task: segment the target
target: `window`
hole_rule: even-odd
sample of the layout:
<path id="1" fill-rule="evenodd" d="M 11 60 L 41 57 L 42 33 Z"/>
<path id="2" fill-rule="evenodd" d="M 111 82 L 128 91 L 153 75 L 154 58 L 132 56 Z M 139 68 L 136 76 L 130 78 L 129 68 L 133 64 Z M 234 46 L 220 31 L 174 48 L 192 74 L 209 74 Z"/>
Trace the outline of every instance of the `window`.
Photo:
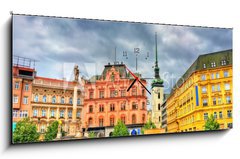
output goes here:
<path id="1" fill-rule="evenodd" d="M 28 104 L 28 97 L 25 96 L 23 99 L 23 104 Z"/>
<path id="2" fill-rule="evenodd" d="M 217 119 L 217 112 L 214 112 L 214 116 L 213 114 L 214 119 Z"/>
<path id="3" fill-rule="evenodd" d="M 110 126 L 114 126 L 114 117 L 112 115 L 110 118 Z"/>
<path id="4" fill-rule="evenodd" d="M 103 126 L 103 122 L 104 122 L 103 118 L 99 118 L 99 126 L 102 127 Z"/>
<path id="5" fill-rule="evenodd" d="M 225 90 L 230 90 L 230 84 L 229 83 L 225 83 Z"/>
<path id="6" fill-rule="evenodd" d="M 142 116 L 142 123 L 145 123 L 145 118 L 146 118 L 144 113 Z"/>
<path id="7" fill-rule="evenodd" d="M 215 92 L 215 87 L 216 86 L 212 85 L 212 92 Z"/>
<path id="8" fill-rule="evenodd" d="M 222 119 L 223 117 L 222 111 L 220 111 L 219 114 L 219 118 Z"/>
<path id="9" fill-rule="evenodd" d="M 42 109 L 42 117 L 46 117 L 46 110 L 44 109 Z"/>
<path id="10" fill-rule="evenodd" d="M 217 71 L 216 76 L 216 78 L 219 79 L 220 77 L 219 73 Z"/>
<path id="11" fill-rule="evenodd" d="M 137 94 L 137 89 L 136 88 L 132 88 L 132 96 L 136 96 Z"/>
<path id="12" fill-rule="evenodd" d="M 136 102 L 133 102 L 132 105 L 132 110 L 136 110 L 137 109 L 137 105 Z"/>
<path id="13" fill-rule="evenodd" d="M 214 73 L 211 74 L 211 79 L 214 79 Z"/>
<path id="14" fill-rule="evenodd" d="M 221 65 L 226 65 L 226 60 L 222 60 L 221 63 Z"/>
<path id="15" fill-rule="evenodd" d="M 65 101 L 64 97 L 61 97 L 61 104 L 64 104 L 65 102 Z"/>
<path id="16" fill-rule="evenodd" d="M 77 113 L 77 118 L 81 118 L 80 117 L 81 113 L 80 115 L 80 110 L 78 110 Z"/>
<path id="17" fill-rule="evenodd" d="M 217 86 L 217 91 L 221 91 L 221 88 L 219 83 Z"/>
<path id="18" fill-rule="evenodd" d="M 14 118 L 18 117 L 18 110 L 13 110 L 13 118 Z"/>
<path id="19" fill-rule="evenodd" d="M 125 125 L 126 119 L 125 115 L 123 115 L 121 116 L 121 120 Z"/>
<path id="20" fill-rule="evenodd" d="M 203 99 L 203 106 L 208 106 L 208 100 L 207 99 Z"/>
<path id="21" fill-rule="evenodd" d="M 72 97 L 70 97 L 69 102 L 69 104 L 73 104 L 73 100 Z"/>
<path id="22" fill-rule="evenodd" d="M 41 125 L 40 132 L 43 133 L 45 132 L 45 125 Z"/>
<path id="23" fill-rule="evenodd" d="M 213 105 L 216 105 L 216 98 L 214 96 L 213 101 Z"/>
<path id="24" fill-rule="evenodd" d="M 226 103 L 229 104 L 231 103 L 231 97 L 230 96 L 226 96 Z"/>
<path id="25" fill-rule="evenodd" d="M 112 82 L 114 82 L 115 78 L 114 72 L 112 72 L 111 79 Z"/>
<path id="26" fill-rule="evenodd" d="M 145 102 L 142 102 L 142 109 L 145 110 Z"/>
<path id="27" fill-rule="evenodd" d="M 228 118 L 232 118 L 232 111 L 231 110 L 227 110 L 227 116 Z"/>
<path id="28" fill-rule="evenodd" d="M 132 124 L 136 124 L 136 115 L 134 113 L 132 116 Z"/>
<path id="29" fill-rule="evenodd" d="M 45 104 L 47 101 L 47 99 L 46 95 L 44 95 L 42 100 Z"/>
<path id="30" fill-rule="evenodd" d="M 110 111 L 115 111 L 115 104 L 110 104 Z"/>
<path id="31" fill-rule="evenodd" d="M 71 118 L 72 118 L 72 110 L 68 110 L 68 117 Z"/>
<path id="32" fill-rule="evenodd" d="M 53 108 L 51 111 L 51 117 L 55 117 L 55 112 Z"/>
<path id="33" fill-rule="evenodd" d="M 161 117 L 159 116 L 158 120 L 159 119 L 158 121 L 161 122 Z"/>
<path id="34" fill-rule="evenodd" d="M 160 107 L 160 102 L 158 105 L 158 110 L 162 109 Z"/>
<path id="35" fill-rule="evenodd" d="M 93 92 L 89 92 L 89 99 L 93 99 Z"/>
<path id="36" fill-rule="evenodd" d="M 145 91 L 146 90 L 142 89 L 142 96 L 145 96 Z"/>
<path id="37" fill-rule="evenodd" d="M 224 71 L 224 77 L 228 77 L 229 75 L 228 71 Z"/>
<path id="38" fill-rule="evenodd" d="M 24 88 L 26 92 L 27 91 L 29 90 L 29 85 L 30 84 L 26 83 Z"/>
<path id="39" fill-rule="evenodd" d="M 116 96 L 115 90 L 110 90 L 110 97 L 115 97 L 115 94 Z"/>
<path id="40" fill-rule="evenodd" d="M 15 82 L 15 89 L 19 89 L 19 84 L 20 86 L 19 82 Z"/>
<path id="41" fill-rule="evenodd" d="M 222 100 L 221 97 L 218 97 L 218 103 L 219 105 L 222 104 Z"/>
<path id="42" fill-rule="evenodd" d="M 125 97 L 126 95 L 126 91 L 125 90 L 121 90 L 121 97 Z"/>
<path id="43" fill-rule="evenodd" d="M 89 113 L 93 113 L 93 106 L 91 104 L 89 107 Z"/>
<path id="44" fill-rule="evenodd" d="M 160 92 L 158 92 L 158 99 L 160 99 Z"/>
<path id="45" fill-rule="evenodd" d="M 24 118 L 28 117 L 28 111 L 24 110 L 21 110 L 20 113 L 20 118 Z"/>
<path id="46" fill-rule="evenodd" d="M 208 113 L 204 113 L 204 120 L 207 120 L 208 118 Z"/>
<path id="47" fill-rule="evenodd" d="M 14 95 L 13 99 L 13 103 L 18 103 L 18 96 Z"/>
<path id="48" fill-rule="evenodd" d="M 203 68 L 206 68 L 206 64 L 203 64 Z"/>
<path id="49" fill-rule="evenodd" d="M 227 124 L 228 128 L 232 128 L 232 123 L 229 123 Z"/>
<path id="50" fill-rule="evenodd" d="M 38 102 L 38 95 L 35 95 L 34 98 L 34 102 Z"/>
<path id="51" fill-rule="evenodd" d="M 121 110 L 125 110 L 126 108 L 126 103 L 124 102 L 122 103 L 121 104 Z"/>
<path id="52" fill-rule="evenodd" d="M 64 118 L 64 110 L 60 110 L 60 118 Z"/>
<path id="53" fill-rule="evenodd" d="M 100 90 L 102 91 L 99 91 L 99 98 L 104 98 L 104 91 Z"/>
<path id="54" fill-rule="evenodd" d="M 99 112 L 104 112 L 104 106 L 103 105 L 99 105 Z"/>
<path id="55" fill-rule="evenodd" d="M 93 125 L 93 119 L 90 117 L 88 120 L 88 125 L 91 126 Z"/>
<path id="56" fill-rule="evenodd" d="M 56 103 L 56 97 L 54 95 L 52 98 L 52 103 Z"/>
<path id="57" fill-rule="evenodd" d="M 37 117 L 38 115 L 38 110 L 36 109 L 34 109 L 33 114 L 34 117 Z"/>
<path id="58" fill-rule="evenodd" d="M 211 67 L 216 67 L 216 63 L 215 62 L 211 62 Z"/>
<path id="59" fill-rule="evenodd" d="M 204 73 L 201 77 L 202 82 L 203 81 L 206 80 L 206 75 Z"/>
<path id="60" fill-rule="evenodd" d="M 80 105 L 81 103 L 81 101 L 79 97 L 77 100 L 77 105 Z"/>

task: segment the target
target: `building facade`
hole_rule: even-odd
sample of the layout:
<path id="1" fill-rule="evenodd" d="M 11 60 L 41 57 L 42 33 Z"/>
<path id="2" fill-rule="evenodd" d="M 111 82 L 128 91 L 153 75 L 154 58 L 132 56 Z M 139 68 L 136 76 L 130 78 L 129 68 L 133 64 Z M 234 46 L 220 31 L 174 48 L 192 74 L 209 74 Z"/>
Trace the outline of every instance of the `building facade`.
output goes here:
<path id="1" fill-rule="evenodd" d="M 173 88 L 170 95 L 166 101 L 167 113 L 167 129 L 169 133 L 176 132 L 199 131 L 205 130 L 204 126 L 206 122 L 210 115 L 213 115 L 214 117 L 220 125 L 220 129 L 232 128 L 232 50 L 227 50 L 223 51 L 200 55 Z"/>
<path id="2" fill-rule="evenodd" d="M 145 90 L 137 81 L 129 91 L 126 90 L 130 86 L 134 79 L 127 71 L 125 66 L 123 63 L 119 64 L 115 64 L 111 65 L 110 63 L 106 65 L 101 75 L 92 77 L 90 80 L 85 81 L 85 85 L 84 112 L 84 119 L 87 123 L 88 131 L 92 131 L 105 133 L 104 136 L 111 136 L 112 131 L 118 120 L 122 120 L 129 129 L 129 130 L 133 127 L 140 127 L 146 122 L 147 118 L 147 109 L 146 105 L 147 101 L 147 96 Z M 142 79 L 141 78 L 141 82 L 146 86 L 146 80 Z M 107 131 L 104 130 L 107 126 Z M 133 130 L 129 132 L 132 133 Z"/>
<path id="3" fill-rule="evenodd" d="M 83 106 L 83 98 L 84 96 L 80 88 L 81 87 L 78 82 L 74 81 L 68 81 L 56 79 L 41 77 L 37 76 L 35 68 L 31 65 L 34 61 L 30 59 L 18 57 L 14 57 L 13 65 L 12 88 L 12 96 L 13 94 L 12 103 L 13 101 L 12 108 L 13 132 L 17 122 L 24 118 L 30 118 L 30 120 L 36 123 L 38 132 L 44 133 L 49 125 L 54 121 L 61 121 L 62 125 L 62 129 L 69 135 L 73 135 L 76 134 L 76 129 L 79 130 L 82 123 L 81 119 Z M 23 64 L 22 60 L 23 61 L 29 65 Z"/>

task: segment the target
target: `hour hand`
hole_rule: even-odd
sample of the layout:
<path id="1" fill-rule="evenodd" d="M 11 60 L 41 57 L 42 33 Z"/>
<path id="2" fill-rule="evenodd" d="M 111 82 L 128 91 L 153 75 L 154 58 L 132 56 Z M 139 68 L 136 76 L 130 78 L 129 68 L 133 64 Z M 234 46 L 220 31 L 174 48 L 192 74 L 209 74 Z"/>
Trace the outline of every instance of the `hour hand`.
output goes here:
<path id="1" fill-rule="evenodd" d="M 133 86 L 137 79 L 135 78 L 134 80 L 128 88 L 127 91 L 128 92 L 132 86 Z"/>

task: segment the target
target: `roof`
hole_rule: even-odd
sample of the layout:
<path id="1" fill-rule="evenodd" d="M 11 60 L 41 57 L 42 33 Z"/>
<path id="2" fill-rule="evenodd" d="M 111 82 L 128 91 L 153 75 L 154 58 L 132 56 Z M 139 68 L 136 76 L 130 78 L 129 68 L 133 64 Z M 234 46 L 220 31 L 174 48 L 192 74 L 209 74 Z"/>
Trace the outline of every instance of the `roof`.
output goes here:
<path id="1" fill-rule="evenodd" d="M 106 64 L 102 73 L 102 78 L 105 79 L 106 77 L 107 72 L 113 67 L 120 73 L 120 78 L 123 77 L 127 77 L 127 72 L 124 64 L 123 63 L 119 64 L 117 64 L 111 65 L 109 62 L 107 66 Z"/>
<path id="2" fill-rule="evenodd" d="M 195 61 L 183 75 L 177 82 L 172 89 L 170 94 L 172 94 L 175 88 L 181 86 L 187 78 L 188 79 L 191 75 L 191 74 L 197 71 L 204 70 L 212 68 L 212 63 L 216 62 L 215 63 L 215 67 L 213 68 L 218 68 L 230 65 L 232 65 L 232 49 L 228 49 L 230 50 L 225 50 L 216 52 L 199 55 L 197 59 Z M 226 62 L 226 64 L 224 65 L 222 65 L 222 61 L 225 60 Z"/>

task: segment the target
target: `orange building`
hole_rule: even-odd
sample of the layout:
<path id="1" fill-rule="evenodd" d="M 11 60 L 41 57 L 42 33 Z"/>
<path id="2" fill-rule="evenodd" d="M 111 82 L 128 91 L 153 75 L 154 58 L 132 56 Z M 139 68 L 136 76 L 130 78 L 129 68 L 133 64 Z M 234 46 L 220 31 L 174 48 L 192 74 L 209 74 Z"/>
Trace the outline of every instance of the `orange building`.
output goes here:
<path id="1" fill-rule="evenodd" d="M 31 107 L 32 89 L 32 85 L 34 78 L 36 72 L 35 71 L 34 64 L 35 66 L 35 61 L 30 59 L 18 57 L 13 59 L 14 63 L 12 69 L 12 114 L 13 130 L 15 127 L 17 122 L 23 118 L 28 117 L 30 116 L 31 112 Z"/>
<path id="2" fill-rule="evenodd" d="M 147 120 L 147 110 L 146 106 L 147 100 L 147 95 L 145 90 L 137 81 L 129 91 L 126 90 L 130 86 L 134 79 L 127 71 L 125 66 L 122 62 L 121 64 L 116 63 L 112 65 L 110 64 L 106 65 L 101 75 L 94 76 L 90 80 L 86 80 L 84 88 L 85 89 L 84 106 L 84 120 L 87 124 L 88 128 L 88 131 L 96 131 L 107 137 L 110 136 L 114 126 L 118 120 L 122 120 L 129 129 L 130 133 L 133 135 L 140 134 L 140 128 Z M 146 80 L 141 79 L 141 82 L 146 86 Z M 141 76 L 138 74 L 139 78 Z"/>

